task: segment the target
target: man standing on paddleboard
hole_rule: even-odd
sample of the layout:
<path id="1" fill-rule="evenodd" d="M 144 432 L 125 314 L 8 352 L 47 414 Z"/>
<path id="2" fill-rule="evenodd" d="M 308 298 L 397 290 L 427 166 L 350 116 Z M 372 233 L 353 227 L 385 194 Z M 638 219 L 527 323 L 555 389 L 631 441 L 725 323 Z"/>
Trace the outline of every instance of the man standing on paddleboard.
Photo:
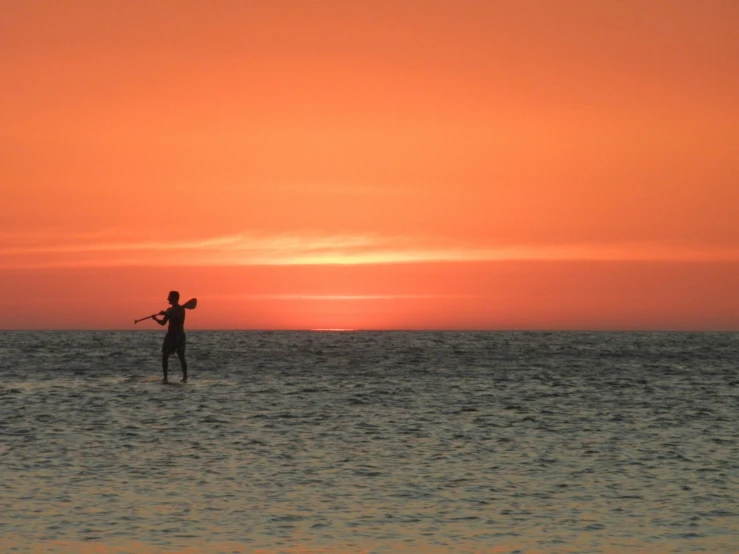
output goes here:
<path id="1" fill-rule="evenodd" d="M 185 307 L 179 304 L 180 293 L 176 291 L 171 291 L 168 296 L 167 300 L 172 306 L 165 311 L 162 311 L 158 314 L 151 317 L 158 323 L 163 326 L 169 322 L 168 330 L 163 342 L 162 351 L 163 382 L 168 383 L 168 359 L 170 355 L 176 353 L 180 361 L 183 377 L 181 382 L 187 383 L 187 363 L 185 358 L 186 338 L 184 329 L 185 313 Z M 157 315 L 164 316 L 158 320 Z"/>

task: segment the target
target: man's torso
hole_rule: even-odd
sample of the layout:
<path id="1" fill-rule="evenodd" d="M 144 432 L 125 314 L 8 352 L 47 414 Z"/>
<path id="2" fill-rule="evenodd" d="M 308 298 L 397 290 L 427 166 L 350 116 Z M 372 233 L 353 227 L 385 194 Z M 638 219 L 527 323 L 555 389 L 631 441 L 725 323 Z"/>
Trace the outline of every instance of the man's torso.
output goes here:
<path id="1" fill-rule="evenodd" d="M 182 306 L 173 306 L 167 310 L 167 315 L 169 319 L 168 333 L 177 334 L 184 332 L 185 310 Z"/>

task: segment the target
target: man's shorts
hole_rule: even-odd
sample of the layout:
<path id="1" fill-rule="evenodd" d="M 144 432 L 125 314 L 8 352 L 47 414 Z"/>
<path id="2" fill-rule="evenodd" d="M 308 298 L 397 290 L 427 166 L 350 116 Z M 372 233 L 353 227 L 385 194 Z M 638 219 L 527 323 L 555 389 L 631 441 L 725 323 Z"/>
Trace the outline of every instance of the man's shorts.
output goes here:
<path id="1" fill-rule="evenodd" d="M 165 336 L 162 348 L 163 353 L 170 355 L 176 353 L 184 357 L 186 345 L 186 337 L 185 333 L 172 334 L 168 333 Z"/>

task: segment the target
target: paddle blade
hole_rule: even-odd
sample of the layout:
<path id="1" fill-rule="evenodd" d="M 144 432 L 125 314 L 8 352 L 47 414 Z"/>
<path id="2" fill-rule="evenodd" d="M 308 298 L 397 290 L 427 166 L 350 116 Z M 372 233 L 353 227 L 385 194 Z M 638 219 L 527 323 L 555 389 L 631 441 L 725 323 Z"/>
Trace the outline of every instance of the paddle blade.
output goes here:
<path id="1" fill-rule="evenodd" d="M 184 304 L 183 305 L 184 308 L 189 309 L 195 309 L 197 306 L 197 298 L 192 298 Z"/>

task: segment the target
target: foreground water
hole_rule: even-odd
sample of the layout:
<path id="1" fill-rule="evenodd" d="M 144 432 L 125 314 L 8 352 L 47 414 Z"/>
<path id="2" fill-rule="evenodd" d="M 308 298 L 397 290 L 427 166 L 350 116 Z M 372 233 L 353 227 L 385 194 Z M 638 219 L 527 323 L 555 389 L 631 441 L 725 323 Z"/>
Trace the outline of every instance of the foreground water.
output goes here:
<path id="1" fill-rule="evenodd" d="M 738 340 L 731 334 L 473 333 L 321 333 L 189 332 L 191 379 L 187 385 L 160 385 L 158 354 L 162 333 L 138 332 L 0 332 L 0 552 L 271 553 L 403 552 L 408 553 L 735 552 L 739 550 L 739 403 Z M 173 377 L 180 378 L 175 359 Z"/>

